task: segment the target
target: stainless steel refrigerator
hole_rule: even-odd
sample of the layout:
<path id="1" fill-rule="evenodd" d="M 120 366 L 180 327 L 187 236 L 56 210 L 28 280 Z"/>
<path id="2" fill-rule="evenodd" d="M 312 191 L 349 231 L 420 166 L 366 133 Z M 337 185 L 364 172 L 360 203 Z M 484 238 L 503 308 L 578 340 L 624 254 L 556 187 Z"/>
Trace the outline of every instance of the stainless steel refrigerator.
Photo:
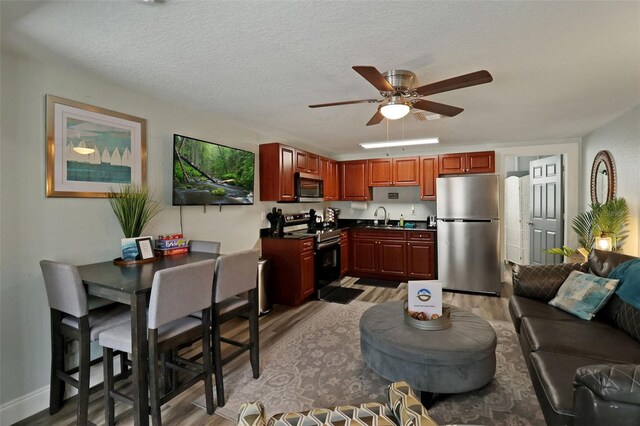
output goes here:
<path id="1" fill-rule="evenodd" d="M 436 183 L 437 195 L 437 214 L 438 280 L 442 282 L 444 289 L 483 293 L 499 294 L 501 289 L 499 257 L 499 184 L 498 175 L 470 175 L 438 178 Z"/>

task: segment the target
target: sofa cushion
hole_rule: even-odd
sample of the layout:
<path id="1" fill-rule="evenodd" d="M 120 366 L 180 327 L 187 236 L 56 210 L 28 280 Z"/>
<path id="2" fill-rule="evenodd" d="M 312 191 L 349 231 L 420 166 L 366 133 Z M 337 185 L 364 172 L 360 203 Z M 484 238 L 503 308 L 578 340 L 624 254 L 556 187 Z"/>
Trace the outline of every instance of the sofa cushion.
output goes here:
<path id="1" fill-rule="evenodd" d="M 594 321 L 559 321 L 541 318 L 524 317 L 521 324 L 521 333 L 528 343 L 531 351 L 543 351 L 560 354 L 587 357 L 609 363 L 640 363 L 640 345 L 623 331 L 614 328 L 605 323 Z"/>
<path id="2" fill-rule="evenodd" d="M 580 318 L 587 320 L 591 320 L 600 309 L 604 306 L 615 290 L 620 280 L 606 278 L 577 271 L 572 271 L 559 289 L 555 297 L 549 303 L 549 304 L 572 314 Z"/>
<path id="3" fill-rule="evenodd" d="M 514 294 L 540 300 L 547 302 L 553 298 L 564 281 L 572 271 L 578 270 L 586 273 L 588 266 L 586 263 L 566 263 L 562 264 L 534 265 L 514 265 L 512 275 Z"/>
<path id="4" fill-rule="evenodd" d="M 615 252 L 594 249 L 589 253 L 588 264 L 590 272 L 601 277 L 607 277 L 613 270 L 615 268 L 623 263 L 633 259 L 638 259 L 635 257 Z"/>
<path id="5" fill-rule="evenodd" d="M 542 351 L 531 353 L 530 357 L 534 387 L 542 407 L 548 424 L 567 424 L 558 420 L 564 416 L 573 416 L 573 384 L 576 372 L 579 367 L 603 363 L 599 360 L 577 356 L 570 356 Z"/>
<path id="6" fill-rule="evenodd" d="M 640 309 L 637 309 L 629 304 L 624 302 L 623 301 L 616 317 L 616 323 L 619 328 L 631 336 L 637 341 L 640 341 Z"/>
<path id="7" fill-rule="evenodd" d="M 519 296 L 512 296 L 509 303 L 509 309 L 515 328 L 518 333 L 520 332 L 522 318 L 527 317 L 545 318 L 562 321 L 581 321 L 580 319 L 573 315 L 549 305 L 539 300 L 531 299 L 527 297 Z"/>

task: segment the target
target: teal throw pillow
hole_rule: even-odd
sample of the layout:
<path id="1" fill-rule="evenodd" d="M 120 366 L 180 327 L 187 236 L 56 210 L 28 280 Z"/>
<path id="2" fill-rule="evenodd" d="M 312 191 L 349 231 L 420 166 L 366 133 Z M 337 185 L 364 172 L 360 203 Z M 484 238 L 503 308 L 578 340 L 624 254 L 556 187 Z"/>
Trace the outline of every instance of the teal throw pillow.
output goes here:
<path id="1" fill-rule="evenodd" d="M 618 279 L 620 283 L 615 293 L 623 300 L 637 309 L 640 309 L 640 259 L 633 259 L 619 265 L 607 276 L 612 279 Z"/>
<path id="2" fill-rule="evenodd" d="M 572 271 L 549 304 L 572 314 L 580 318 L 587 320 L 591 320 L 599 310 L 603 307 L 614 292 L 618 284 L 619 280 L 599 277 L 598 276 L 577 271 Z"/>

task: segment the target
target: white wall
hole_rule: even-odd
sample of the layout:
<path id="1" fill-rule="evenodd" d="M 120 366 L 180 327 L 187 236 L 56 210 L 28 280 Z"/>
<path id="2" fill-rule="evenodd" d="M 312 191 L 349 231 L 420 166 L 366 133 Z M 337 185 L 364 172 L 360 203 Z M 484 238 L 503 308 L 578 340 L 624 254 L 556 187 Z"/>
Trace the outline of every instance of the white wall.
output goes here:
<path id="1" fill-rule="evenodd" d="M 12 416 L 24 416 L 40 411 L 48 405 L 49 357 L 49 317 L 47 301 L 38 261 L 48 259 L 84 264 L 113 259 L 119 255 L 122 233 L 106 199 L 45 198 L 45 94 L 50 94 L 129 114 L 147 119 L 148 186 L 165 207 L 144 232 L 150 235 L 179 232 L 179 207 L 170 206 L 173 132 L 258 152 L 257 145 L 271 140 L 246 129 L 184 107 L 166 104 L 111 85 L 75 70 L 60 69 L 3 51 L 1 59 L 1 181 L 0 201 L 3 209 L 0 221 L 2 264 L 0 279 L 0 369 L 2 376 L 0 391 L 0 424 L 9 424 L 20 419 Z M 186 237 L 221 241 L 223 251 L 230 252 L 251 248 L 259 244 L 259 227 L 267 225 L 262 219 L 273 203 L 257 203 L 253 206 L 225 206 L 220 213 L 217 207 L 208 207 L 205 215 L 202 207 L 183 207 L 184 232 Z M 259 181 L 256 175 L 256 200 L 259 196 Z"/>
<path id="2" fill-rule="evenodd" d="M 591 202 L 590 193 L 590 174 L 593 161 L 597 153 L 601 150 L 608 150 L 612 155 L 615 164 L 617 180 L 616 185 L 616 196 L 625 198 L 630 208 L 631 216 L 629 227 L 629 236 L 622 251 L 627 254 L 638 256 L 640 252 L 640 233 L 639 220 L 640 198 L 640 105 L 583 137 L 582 148 L 581 206 L 581 210 L 587 210 Z"/>

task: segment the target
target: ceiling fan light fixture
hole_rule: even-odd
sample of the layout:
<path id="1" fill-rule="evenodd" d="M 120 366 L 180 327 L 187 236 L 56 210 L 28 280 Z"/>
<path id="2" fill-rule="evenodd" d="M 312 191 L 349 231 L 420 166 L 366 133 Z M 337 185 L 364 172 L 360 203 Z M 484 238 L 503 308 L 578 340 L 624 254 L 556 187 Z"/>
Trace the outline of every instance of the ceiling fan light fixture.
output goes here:
<path id="1" fill-rule="evenodd" d="M 384 117 L 388 119 L 393 120 L 399 119 L 404 117 L 410 112 L 411 108 L 410 104 L 401 99 L 393 99 L 391 100 L 380 108 L 380 112 Z"/>
<path id="2" fill-rule="evenodd" d="M 439 143 L 439 137 L 429 138 L 409 140 L 393 141 L 378 142 L 374 142 L 360 143 L 360 146 L 366 149 L 395 147 L 406 146 L 422 145 L 427 144 L 435 144 Z"/>

